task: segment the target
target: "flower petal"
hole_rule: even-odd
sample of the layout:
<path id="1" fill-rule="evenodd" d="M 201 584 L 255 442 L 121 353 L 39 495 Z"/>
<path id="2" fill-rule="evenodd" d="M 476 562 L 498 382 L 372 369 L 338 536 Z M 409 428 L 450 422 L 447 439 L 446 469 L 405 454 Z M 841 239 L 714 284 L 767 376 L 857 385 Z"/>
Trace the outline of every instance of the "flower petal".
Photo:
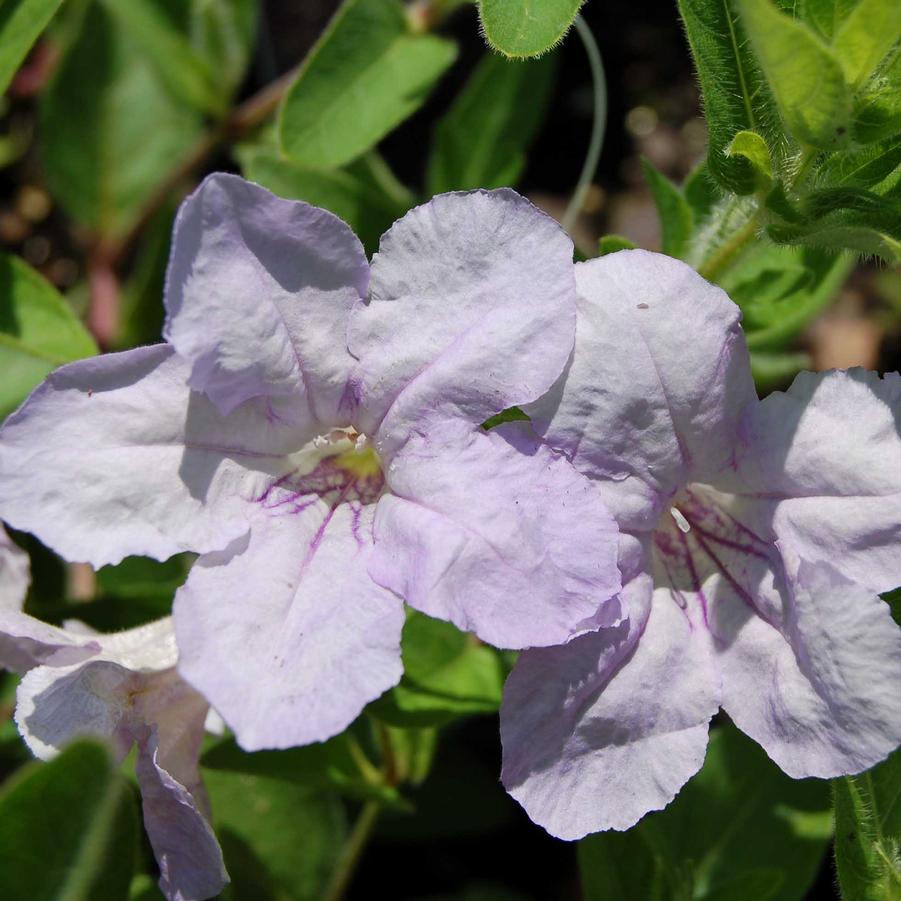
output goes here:
<path id="1" fill-rule="evenodd" d="M 228 881 L 221 849 L 209 823 L 198 805 L 195 788 L 193 792 L 161 765 L 156 729 L 140 744 L 136 764 L 136 772 L 141 792 L 144 822 L 160 871 L 159 887 L 169 901 L 198 901 L 216 896 Z M 202 717 L 200 718 L 198 736 L 202 735 Z"/>
<path id="2" fill-rule="evenodd" d="M 720 636 L 731 634 L 717 652 L 723 680 L 723 706 L 738 727 L 762 745 L 772 759 L 790 776 L 831 778 L 864 770 L 887 756 L 901 741 L 901 632 L 893 621 L 887 604 L 863 587 L 850 581 L 828 563 L 802 561 L 782 544 L 788 570 L 784 623 L 781 630 L 740 608 L 737 601 L 720 603 L 716 617 Z"/>
<path id="3" fill-rule="evenodd" d="M 20 733 L 32 752 L 40 759 L 51 759 L 65 744 L 81 736 L 105 737 L 111 740 L 118 756 L 123 758 L 134 741 L 129 725 L 123 721 L 123 709 L 128 692 L 134 685 L 134 674 L 113 662 L 105 660 L 92 660 L 67 666 L 42 665 L 31 669 L 19 682 L 15 719 Z"/>
<path id="4" fill-rule="evenodd" d="M 228 418 L 221 417 L 205 396 L 190 392 L 186 385 L 187 367 L 165 344 L 75 362 L 54 372 L 0 430 L 0 515 L 17 528 L 33 532 L 65 558 L 100 565 L 119 562 L 127 554 L 145 554 L 161 560 L 185 549 L 202 552 L 223 547 L 247 530 L 244 498 L 252 497 L 268 475 L 279 470 L 284 454 L 301 447 L 312 435 L 269 420 L 257 406 L 248 405 Z"/>
<path id="5" fill-rule="evenodd" d="M 579 297 L 576 348 L 569 370 L 548 395 L 528 409 L 536 428 L 553 445 L 566 451 L 580 470 L 601 480 L 610 507 L 622 528 L 645 529 L 652 527 L 662 503 L 676 488 L 689 481 L 706 481 L 732 460 L 738 425 L 747 406 L 756 402 L 745 341 L 739 326 L 740 312 L 722 290 L 705 281 L 687 265 L 666 256 L 633 249 L 575 265 Z"/>
<path id="6" fill-rule="evenodd" d="M 564 646 L 523 652 L 507 681 L 501 711 L 501 733 L 504 751 L 502 780 L 509 793 L 522 805 L 530 817 L 554 836 L 570 840 L 601 830 L 629 828 L 648 812 L 665 807 L 704 762 L 710 719 L 717 709 L 717 679 L 712 666 L 706 631 L 691 622 L 666 591 L 657 591 L 650 602 L 650 579 L 645 575 L 628 583 L 624 599 L 634 618 L 619 626 L 579 637 Z"/>
<path id="7" fill-rule="evenodd" d="M 882 378 L 875 373 L 857 370 L 799 374 L 788 392 L 770 394 L 748 422 L 734 487 L 750 503 L 765 509 L 775 536 L 784 539 L 809 562 L 826 561 L 848 577 L 878 593 L 891 590 L 901 582 L 901 376 L 894 372 Z"/>
<path id="8" fill-rule="evenodd" d="M 365 296 L 370 270 L 361 243 L 346 224 L 329 212 L 298 201 L 285 200 L 237 176 L 219 173 L 209 176 L 183 204 L 176 220 L 166 286 L 167 321 L 163 334 L 191 366 L 190 387 L 206 393 L 224 414 L 253 397 L 291 397 L 321 419 L 333 425 L 353 360 L 347 352 L 344 337 L 350 305 Z"/>
<path id="9" fill-rule="evenodd" d="M 359 304 L 352 313 L 348 334 L 350 350 L 360 361 L 357 392 L 362 399 L 359 427 L 370 435 L 393 406 L 392 418 L 382 427 L 383 441 L 389 433 L 404 438 L 411 420 L 439 405 L 446 412 L 461 411 L 477 423 L 508 407 L 534 400 L 547 390 L 561 372 L 571 351 L 575 322 L 575 289 L 572 268 L 572 242 L 557 224 L 513 191 L 504 190 L 440 195 L 408 213 L 384 235 L 373 261 L 369 302 Z"/>
<path id="10" fill-rule="evenodd" d="M 524 423 L 509 423 L 488 432 L 458 420 L 432 421 L 421 434 L 414 434 L 387 466 L 387 481 L 392 493 L 379 500 L 375 527 L 376 543 L 368 570 L 376 582 L 404 598 L 409 605 L 431 616 L 444 619 L 496 646 L 511 648 L 557 644 L 582 630 L 598 628 L 594 620 L 601 607 L 613 602 L 620 588 L 617 560 L 618 530 L 601 499 L 597 486 L 544 446 Z"/>
<path id="11" fill-rule="evenodd" d="M 370 545 L 372 506 L 341 503 L 329 510 L 323 501 L 296 512 L 287 501 L 281 507 L 270 498 L 271 508 L 260 510 L 253 523 L 249 539 L 237 540 L 228 550 L 201 557 L 176 597 L 174 615 L 183 676 L 206 696 L 230 726 L 244 749 L 281 748 L 324 740 L 343 730 L 368 703 L 398 681 L 402 672 L 399 643 L 404 617 L 401 601 L 372 582 L 365 571 Z"/>
<path id="12" fill-rule="evenodd" d="M 30 581 L 30 569 L 28 555 L 12 541 L 0 523 L 0 614 L 9 611 L 18 611 L 22 609 Z"/>
<path id="13" fill-rule="evenodd" d="M 76 637 L 59 628 L 45 623 L 20 611 L 0 609 L 0 667 L 23 674 L 33 667 L 46 663 L 57 666 L 79 663 L 99 653 L 101 649 L 99 643 L 89 637 Z"/>

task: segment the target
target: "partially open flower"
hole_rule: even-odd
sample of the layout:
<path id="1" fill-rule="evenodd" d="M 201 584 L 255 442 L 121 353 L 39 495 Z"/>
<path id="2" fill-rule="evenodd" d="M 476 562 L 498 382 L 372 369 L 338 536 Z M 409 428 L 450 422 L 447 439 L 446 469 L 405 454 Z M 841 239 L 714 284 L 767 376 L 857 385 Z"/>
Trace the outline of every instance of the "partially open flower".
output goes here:
<path id="1" fill-rule="evenodd" d="M 170 619 L 166 619 L 119 633 L 101 635 L 76 622 L 63 628 L 47 625 L 21 611 L 27 585 L 27 557 L 10 542 L 0 526 L 0 666 L 25 674 L 19 685 L 15 718 L 22 736 L 35 755 L 46 760 L 77 736 L 95 736 L 109 740 L 120 761 L 137 745 L 136 774 L 141 791 L 144 823 L 161 872 L 160 887 L 167 898 L 179 901 L 208 898 L 217 894 L 228 880 L 219 846 L 208 822 L 209 811 L 197 764 L 209 704 L 180 678 L 175 667 L 177 655 Z"/>

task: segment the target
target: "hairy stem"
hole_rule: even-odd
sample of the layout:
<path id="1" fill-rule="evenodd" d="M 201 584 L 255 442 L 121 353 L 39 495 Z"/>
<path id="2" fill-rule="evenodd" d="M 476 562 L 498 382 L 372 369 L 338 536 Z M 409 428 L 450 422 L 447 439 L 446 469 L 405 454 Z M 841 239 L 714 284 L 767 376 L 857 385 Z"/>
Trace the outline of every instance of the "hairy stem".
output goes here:
<path id="1" fill-rule="evenodd" d="M 607 91 L 602 61 L 598 47 L 590 29 L 579 14 L 573 24 L 584 46 L 592 73 L 594 101 L 592 130 L 588 149 L 576 187 L 561 222 L 564 229 L 570 230 L 583 206 L 584 200 L 597 168 L 603 143 L 607 114 Z"/>
<path id="2" fill-rule="evenodd" d="M 731 264 L 736 257 L 755 236 L 760 220 L 760 211 L 758 210 L 752 215 L 750 219 L 700 265 L 697 270 L 700 275 L 709 281 L 716 281 Z"/>

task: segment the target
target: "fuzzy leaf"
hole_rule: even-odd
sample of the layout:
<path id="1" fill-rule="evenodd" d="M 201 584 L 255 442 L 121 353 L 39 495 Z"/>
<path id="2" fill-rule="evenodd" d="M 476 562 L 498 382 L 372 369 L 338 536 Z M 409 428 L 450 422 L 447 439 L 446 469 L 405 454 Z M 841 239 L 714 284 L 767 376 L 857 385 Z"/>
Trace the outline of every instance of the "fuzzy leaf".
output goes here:
<path id="1" fill-rule="evenodd" d="M 737 133 L 726 149 L 726 155 L 743 157 L 749 161 L 755 173 L 759 187 L 765 188 L 772 180 L 773 174 L 771 157 L 768 146 L 763 138 L 754 132 L 742 131 Z"/>
<path id="2" fill-rule="evenodd" d="M 679 10 L 683 20 L 700 82 L 709 132 L 708 167 L 713 179 L 729 190 L 739 194 L 750 194 L 755 190 L 757 181 L 753 168 L 744 157 L 727 157 L 726 149 L 738 131 L 751 130 L 763 135 L 768 140 L 778 129 L 778 118 L 769 88 L 751 51 L 744 28 L 734 6 L 736 0 L 678 0 Z"/>
<path id="3" fill-rule="evenodd" d="M 805 23 L 793 19 L 776 8 L 770 0 L 736 0 L 752 46 L 770 85 L 786 127 L 799 141 L 823 149 L 834 150 L 846 144 L 851 123 L 852 97 L 840 62 L 836 54 Z"/>
<path id="4" fill-rule="evenodd" d="M 855 901 L 893 901 L 901 895 L 901 751 L 896 751 L 889 759 L 869 771 L 858 776 L 838 779 L 833 782 L 836 827 L 835 846 L 836 865 L 843 897 Z"/>
<path id="5" fill-rule="evenodd" d="M 895 0 L 860 0 L 841 22 L 833 38 L 833 48 L 844 69 L 848 82 L 853 86 L 859 85 L 872 74 L 879 64 L 901 37 L 901 5 Z"/>
<path id="6" fill-rule="evenodd" d="M 585 0 L 479 0 L 479 11 L 483 32 L 490 46 L 495 50 L 508 57 L 531 57 L 540 55 L 558 44 L 571 26 L 578 12 Z"/>

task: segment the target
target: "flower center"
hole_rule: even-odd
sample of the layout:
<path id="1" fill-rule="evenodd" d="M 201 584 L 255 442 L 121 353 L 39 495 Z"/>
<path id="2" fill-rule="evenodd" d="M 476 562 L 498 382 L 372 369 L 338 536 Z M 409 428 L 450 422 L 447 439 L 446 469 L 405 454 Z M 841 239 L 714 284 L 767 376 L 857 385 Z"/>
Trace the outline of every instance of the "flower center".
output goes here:
<path id="1" fill-rule="evenodd" d="M 684 609 L 699 609 L 707 625 L 710 607 L 724 591 L 738 597 L 755 612 L 760 613 L 758 599 L 762 582 L 771 571 L 775 550 L 773 544 L 746 522 L 736 498 L 705 485 L 690 485 L 678 493 L 662 514 L 653 533 L 653 547 L 655 584 L 670 590 L 675 601 Z"/>
<path id="2" fill-rule="evenodd" d="M 330 511 L 346 503 L 356 510 L 376 502 L 385 489 L 385 481 L 379 456 L 366 437 L 352 428 L 337 428 L 318 436 L 289 458 L 289 470 L 270 485 L 257 500 L 266 508 L 276 513 L 300 513 L 322 502 Z"/>

